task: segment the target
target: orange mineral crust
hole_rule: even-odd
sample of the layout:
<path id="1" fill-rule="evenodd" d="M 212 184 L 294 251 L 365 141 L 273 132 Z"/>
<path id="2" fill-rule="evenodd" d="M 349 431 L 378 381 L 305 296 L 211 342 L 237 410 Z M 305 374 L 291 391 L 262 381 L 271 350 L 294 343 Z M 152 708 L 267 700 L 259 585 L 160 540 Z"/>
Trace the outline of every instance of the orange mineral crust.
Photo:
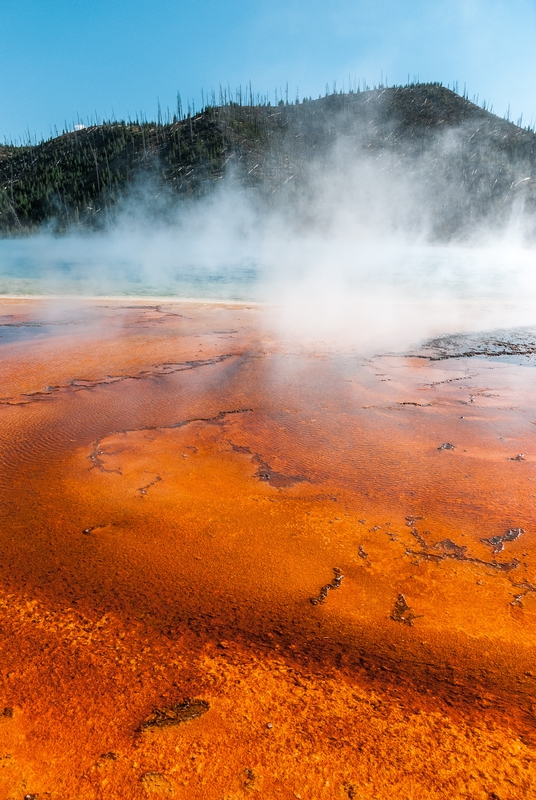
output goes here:
<path id="1" fill-rule="evenodd" d="M 358 350 L 319 349 L 281 339 L 272 332 L 270 309 L 239 305 L 101 300 L 78 305 L 9 299 L 0 303 L 0 500 L 0 800 L 31 798 L 120 798 L 173 797 L 191 800 L 234 800 L 247 797 L 320 799 L 465 798 L 473 800 L 536 798 L 535 644 L 536 606 L 536 414 L 533 410 L 536 371 L 529 355 L 471 353 L 364 356 Z"/>

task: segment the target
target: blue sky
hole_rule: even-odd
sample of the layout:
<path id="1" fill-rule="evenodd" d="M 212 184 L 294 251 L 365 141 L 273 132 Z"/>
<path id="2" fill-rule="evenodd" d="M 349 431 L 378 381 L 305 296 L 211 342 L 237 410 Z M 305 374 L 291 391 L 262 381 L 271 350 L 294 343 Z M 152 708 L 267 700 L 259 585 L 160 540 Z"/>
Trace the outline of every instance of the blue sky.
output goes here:
<path id="1" fill-rule="evenodd" d="M 177 91 L 200 104 L 200 93 L 227 83 L 234 89 L 251 81 L 255 91 L 269 93 L 273 103 L 275 90 L 289 86 L 289 98 L 323 95 L 326 85 L 348 88 L 348 81 L 400 83 L 415 79 L 467 86 L 468 94 L 492 102 L 494 112 L 517 120 L 522 113 L 524 124 L 536 121 L 536 0 L 352 0 L 150 0 L 0 0 L 0 141 L 52 134 L 53 130 L 93 116 L 127 118 L 140 112 L 155 119 L 159 100 L 163 110 L 175 108 Z"/>

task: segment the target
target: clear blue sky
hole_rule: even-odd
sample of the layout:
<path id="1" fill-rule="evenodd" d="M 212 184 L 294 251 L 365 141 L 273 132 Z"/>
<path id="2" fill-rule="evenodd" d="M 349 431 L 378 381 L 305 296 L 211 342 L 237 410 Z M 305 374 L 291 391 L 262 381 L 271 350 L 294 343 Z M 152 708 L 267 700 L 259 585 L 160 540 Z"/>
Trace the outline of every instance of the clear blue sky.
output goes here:
<path id="1" fill-rule="evenodd" d="M 233 88 L 251 80 L 255 91 L 273 94 L 275 89 L 289 84 L 289 97 L 324 94 L 326 84 L 348 88 L 348 76 L 372 83 L 406 83 L 407 77 L 466 86 L 469 94 L 492 102 L 495 113 L 505 114 L 509 105 L 515 122 L 522 112 L 524 123 L 536 122 L 536 0 L 295 0 L 63 0 L 0 0 L 0 141 L 24 138 L 26 134 L 49 136 L 52 130 L 91 116 L 124 118 L 141 112 L 155 119 L 158 99 L 163 109 L 175 107 L 177 90 L 200 105 L 200 92 L 228 83 Z"/>

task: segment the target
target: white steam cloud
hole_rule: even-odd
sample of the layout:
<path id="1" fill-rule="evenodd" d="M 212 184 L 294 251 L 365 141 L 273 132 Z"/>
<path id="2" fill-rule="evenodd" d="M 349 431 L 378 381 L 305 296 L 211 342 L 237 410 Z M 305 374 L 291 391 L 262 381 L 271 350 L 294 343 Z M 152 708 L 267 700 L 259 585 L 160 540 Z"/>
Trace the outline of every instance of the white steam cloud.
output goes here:
<path id="1" fill-rule="evenodd" d="M 45 232 L 33 237 L 0 240 L 0 293 L 52 295 L 138 295 L 250 301 L 265 303 L 267 325 L 280 336 L 317 346 L 355 347 L 364 351 L 401 350 L 425 338 L 445 333 L 536 325 L 536 252 L 521 199 L 499 221 L 490 217 L 474 225 L 464 241 L 440 242 L 435 233 L 458 209 L 459 187 L 441 179 L 430 181 L 437 164 L 444 165 L 459 144 L 454 133 L 441 137 L 427 155 L 415 160 L 412 169 L 400 168 L 394 154 L 363 155 L 353 144 L 341 142 L 328 156 L 309 165 L 306 180 L 269 202 L 254 191 L 243 189 L 231 175 L 208 197 L 187 203 L 174 201 L 165 191 L 138 185 L 120 209 L 114 221 L 97 233 L 72 232 L 61 237 Z"/>

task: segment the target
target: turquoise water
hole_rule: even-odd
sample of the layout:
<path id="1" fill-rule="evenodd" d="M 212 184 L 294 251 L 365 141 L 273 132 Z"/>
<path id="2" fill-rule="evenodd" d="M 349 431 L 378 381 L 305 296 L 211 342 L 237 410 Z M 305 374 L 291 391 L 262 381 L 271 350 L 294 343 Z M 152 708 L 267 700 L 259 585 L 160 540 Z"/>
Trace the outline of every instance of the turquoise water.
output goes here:
<path id="1" fill-rule="evenodd" d="M 95 237 L 61 238 L 36 236 L 18 239 L 0 239 L 0 295 L 40 297 L 62 296 L 177 297 L 235 301 L 253 301 L 261 299 L 258 292 L 259 276 L 258 268 L 248 261 L 220 264 L 196 264 L 185 262 L 178 264 L 173 257 L 166 259 L 159 253 L 154 267 L 148 266 L 146 257 L 137 260 L 134 253 L 120 254 L 106 251 L 108 243 Z"/>
<path id="2" fill-rule="evenodd" d="M 253 228 L 253 234 L 194 229 L 123 229 L 101 234 L 71 234 L 60 238 L 46 233 L 22 238 L 0 238 L 0 295 L 29 296 L 77 296 L 160 297 L 253 302 L 270 302 L 290 306 L 319 305 L 346 308 L 353 303 L 362 304 L 368 296 L 377 305 L 385 298 L 396 305 L 409 302 L 452 304 L 485 301 L 499 313 L 506 303 L 513 312 L 518 305 L 536 307 L 536 250 L 505 243 L 483 247 L 437 246 L 388 240 L 381 242 L 317 235 L 313 231 L 299 236 L 274 230 L 264 231 Z"/>

